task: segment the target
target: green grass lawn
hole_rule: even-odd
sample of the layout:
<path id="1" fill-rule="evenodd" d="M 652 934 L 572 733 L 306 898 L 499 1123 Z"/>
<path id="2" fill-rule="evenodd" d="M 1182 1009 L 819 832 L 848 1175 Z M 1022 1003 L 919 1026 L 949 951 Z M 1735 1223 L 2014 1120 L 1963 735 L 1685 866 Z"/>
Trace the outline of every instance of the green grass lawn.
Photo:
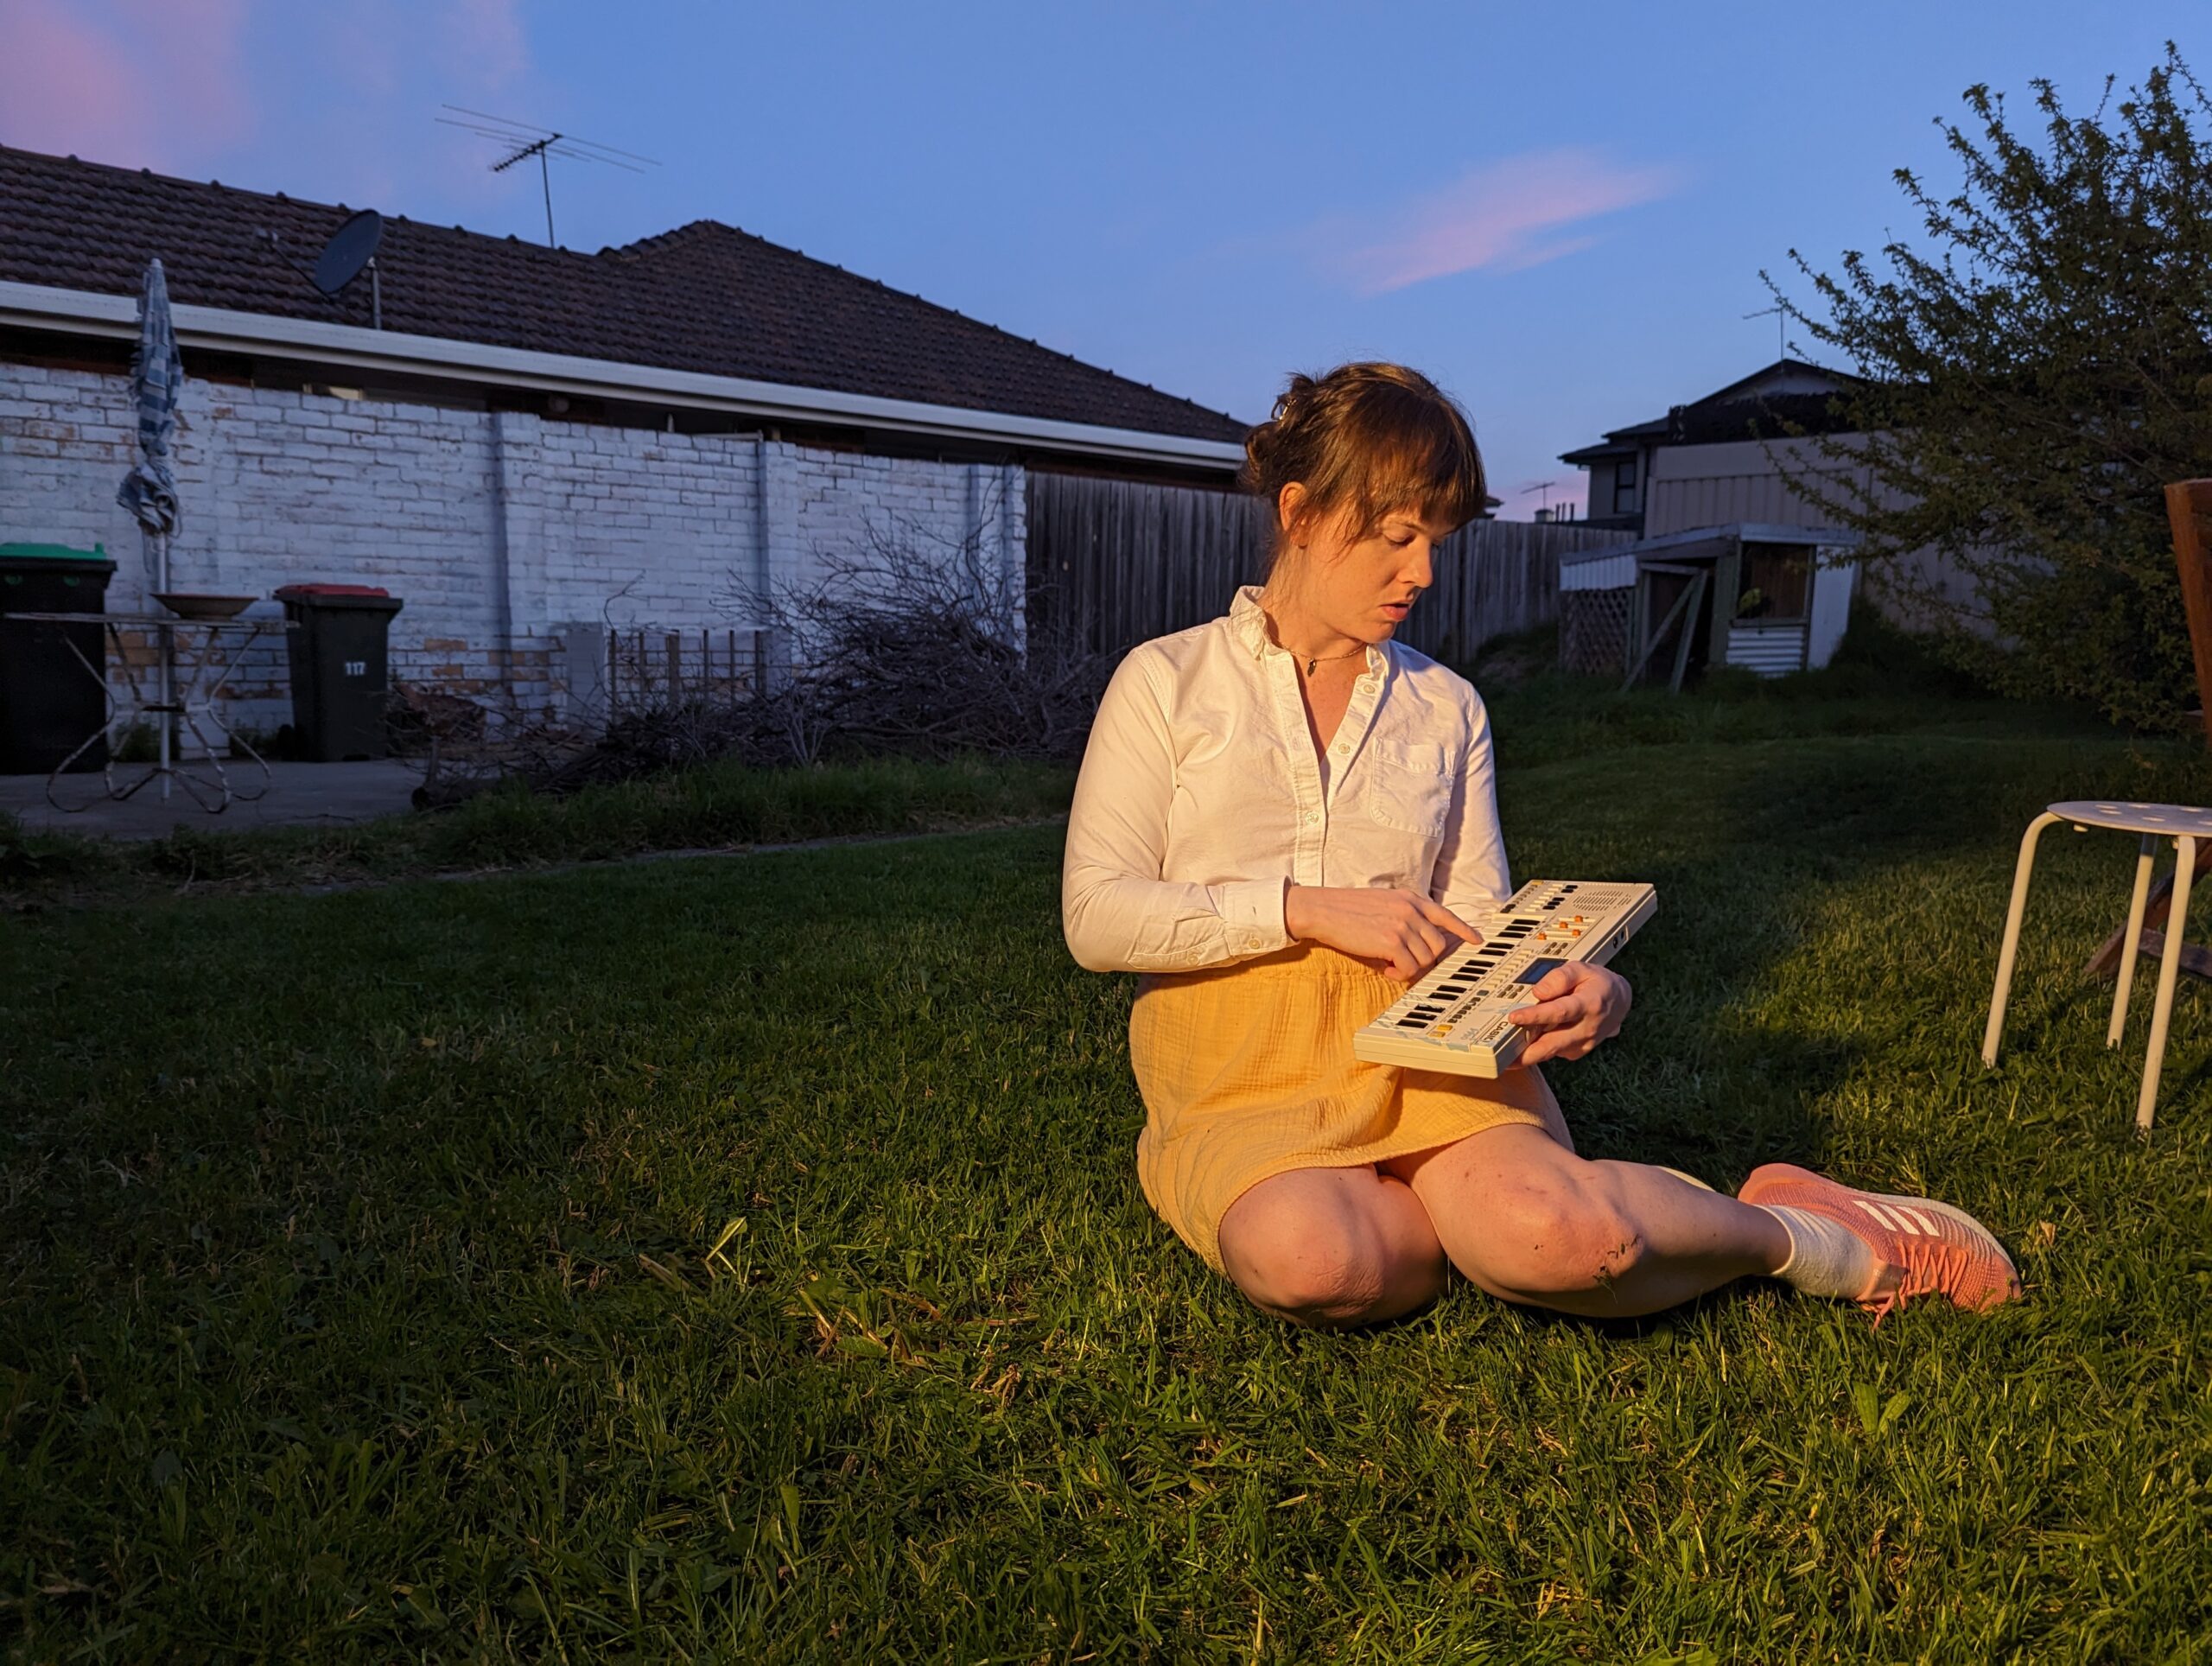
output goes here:
<path id="1" fill-rule="evenodd" d="M 438 874 L 475 874 L 613 860 L 677 849 L 728 848 L 1028 822 L 1065 813 L 1074 772 L 1062 766 L 968 759 L 942 763 L 881 757 L 806 769 L 761 769 L 726 762 L 585 789 L 568 797 L 537 797 L 515 780 L 450 810 L 340 826 L 286 826 L 238 831 L 213 823 L 156 840 L 118 842 L 28 829 L 0 814 L 0 910 L 124 900 L 186 892 L 232 895 L 270 889 L 328 888 Z"/>
<path id="2" fill-rule="evenodd" d="M 1367 1335 L 1305 1335 L 1253 1313 L 1147 1213 L 1132 1173 L 1141 1112 L 1123 1045 L 1130 982 L 1075 969 L 1058 937 L 1057 829 L 312 896 L 262 894 L 50 909 L 0 921 L 0 1635 L 21 1659 L 503 1659 L 2194 1661 L 2212 1654 L 2212 994 L 2183 988 L 2153 1137 L 2132 1131 L 2149 981 L 2126 1050 L 2104 1049 L 2105 990 L 2075 974 L 2123 906 L 2133 848 L 2123 836 L 2050 835 L 2001 1069 L 1975 1057 L 2018 833 L 2047 799 L 2093 793 L 2212 798 L 2201 758 L 1915 698 L 1651 702 L 1570 710 L 1539 692 L 1499 700 L 1504 814 L 1517 874 L 1651 880 L 1662 912 L 1618 963 L 1639 992 L 1627 1032 L 1554 1078 L 1586 1153 L 1672 1161 L 1727 1186 L 1772 1157 L 1971 1208 L 2016 1250 L 2028 1298 L 1986 1318 L 1916 1305 L 1885 1322 L 1751 1283 L 1639 1325 L 1599 1326 L 1511 1309 L 1462 1287 L 1423 1316 Z"/>

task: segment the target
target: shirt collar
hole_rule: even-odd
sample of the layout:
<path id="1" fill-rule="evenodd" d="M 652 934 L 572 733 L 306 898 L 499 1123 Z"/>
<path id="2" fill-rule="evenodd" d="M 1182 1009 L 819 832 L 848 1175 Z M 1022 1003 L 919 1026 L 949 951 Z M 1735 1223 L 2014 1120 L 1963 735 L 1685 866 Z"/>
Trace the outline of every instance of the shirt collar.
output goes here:
<path id="1" fill-rule="evenodd" d="M 1237 588 L 1229 614 L 1230 627 L 1235 638 L 1257 659 L 1271 652 L 1286 652 L 1270 637 L 1266 616 L 1259 602 L 1263 586 L 1247 585 Z M 1370 671 L 1382 671 L 1390 663 L 1387 652 L 1391 644 L 1386 642 L 1381 648 L 1370 645 L 1366 652 L 1366 665 Z"/>
<path id="2" fill-rule="evenodd" d="M 1233 599 L 1229 616 L 1231 632 L 1255 658 L 1262 657 L 1274 645 L 1269 638 L 1266 618 L 1258 601 L 1263 587 L 1257 585 L 1245 585 L 1238 588 Z"/>

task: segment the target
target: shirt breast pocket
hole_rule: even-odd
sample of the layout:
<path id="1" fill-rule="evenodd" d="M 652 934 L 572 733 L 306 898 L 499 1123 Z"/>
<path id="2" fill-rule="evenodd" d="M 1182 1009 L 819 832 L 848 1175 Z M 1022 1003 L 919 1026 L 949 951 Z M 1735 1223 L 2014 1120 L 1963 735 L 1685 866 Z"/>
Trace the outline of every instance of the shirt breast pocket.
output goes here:
<path id="1" fill-rule="evenodd" d="M 1365 801 L 1370 817 L 1385 827 L 1427 837 L 1440 836 L 1445 830 L 1455 779 L 1452 762 L 1444 747 L 1428 742 L 1374 742 L 1370 745 Z"/>

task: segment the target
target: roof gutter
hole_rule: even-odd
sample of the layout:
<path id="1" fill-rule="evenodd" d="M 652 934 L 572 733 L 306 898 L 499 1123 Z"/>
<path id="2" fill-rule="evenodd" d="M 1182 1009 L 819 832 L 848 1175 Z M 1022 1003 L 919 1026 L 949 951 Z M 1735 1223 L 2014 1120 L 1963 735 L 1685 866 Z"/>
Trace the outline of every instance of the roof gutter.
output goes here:
<path id="1" fill-rule="evenodd" d="M 426 375 L 487 385 L 618 397 L 681 408 L 728 411 L 775 420 L 823 422 L 969 440 L 1012 443 L 1071 454 L 1202 467 L 1234 468 L 1243 461 L 1243 448 L 1233 443 L 883 397 L 201 306 L 176 305 L 172 316 L 180 343 L 190 347 L 293 359 L 325 366 Z M 137 332 L 137 297 L 0 281 L 0 324 L 112 339 L 134 337 Z"/>

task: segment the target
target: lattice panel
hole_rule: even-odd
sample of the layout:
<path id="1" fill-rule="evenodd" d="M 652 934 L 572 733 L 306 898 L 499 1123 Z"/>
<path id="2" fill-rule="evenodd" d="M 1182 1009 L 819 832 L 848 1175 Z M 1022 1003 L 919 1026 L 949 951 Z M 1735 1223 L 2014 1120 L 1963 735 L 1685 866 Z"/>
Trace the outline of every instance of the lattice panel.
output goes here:
<path id="1" fill-rule="evenodd" d="M 1560 597 L 1560 642 L 1562 670 L 1571 673 L 1618 677 L 1626 671 L 1630 650 L 1630 622 L 1636 590 L 1631 587 L 1608 590 L 1563 592 Z"/>

